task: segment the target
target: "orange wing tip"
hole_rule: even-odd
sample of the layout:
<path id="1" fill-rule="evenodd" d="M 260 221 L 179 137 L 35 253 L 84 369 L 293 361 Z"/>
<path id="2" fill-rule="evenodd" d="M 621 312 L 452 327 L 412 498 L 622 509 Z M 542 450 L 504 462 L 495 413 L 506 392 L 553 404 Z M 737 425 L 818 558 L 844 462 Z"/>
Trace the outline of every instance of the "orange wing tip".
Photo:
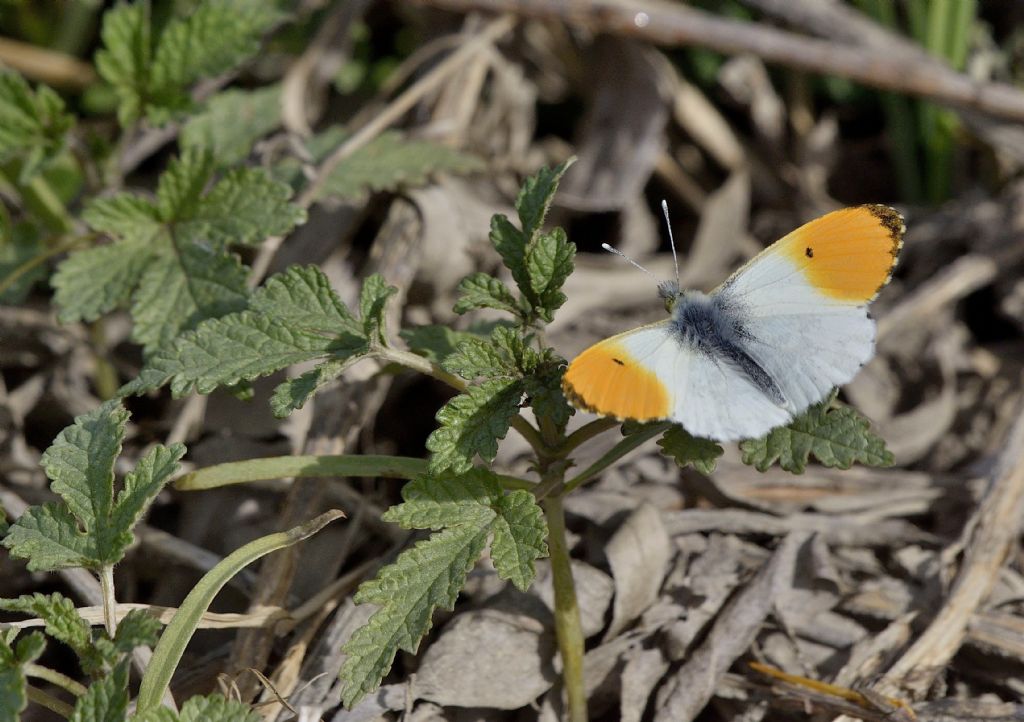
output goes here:
<path id="1" fill-rule="evenodd" d="M 668 418 L 670 405 L 668 390 L 655 374 L 642 366 L 619 344 L 602 342 L 586 350 L 571 363 L 563 378 L 562 388 L 567 400 L 577 408 L 601 415 L 623 420 L 651 421 Z"/>
<path id="2" fill-rule="evenodd" d="M 806 280 L 825 296 L 859 304 L 871 302 L 891 279 L 903 241 L 906 226 L 902 217 L 894 208 L 879 204 L 867 204 L 831 212 L 802 226 L 780 241 L 780 248 L 803 273 Z"/>

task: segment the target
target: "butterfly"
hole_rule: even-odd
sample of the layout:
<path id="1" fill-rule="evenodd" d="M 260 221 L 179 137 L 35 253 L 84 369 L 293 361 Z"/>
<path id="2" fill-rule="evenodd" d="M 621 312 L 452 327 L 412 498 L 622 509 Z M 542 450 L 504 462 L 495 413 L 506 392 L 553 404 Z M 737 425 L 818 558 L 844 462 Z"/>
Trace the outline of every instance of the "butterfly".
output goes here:
<path id="1" fill-rule="evenodd" d="M 721 441 L 760 438 L 826 397 L 834 388 L 850 381 L 874 353 L 876 327 L 866 308 L 892 276 L 905 232 L 903 217 L 889 206 L 871 204 L 837 210 L 805 224 L 763 250 L 710 293 L 680 289 L 677 280 L 659 283 L 658 292 L 671 316 L 667 319 L 619 334 L 587 348 L 569 364 L 561 383 L 566 397 L 575 407 L 605 416 L 639 421 L 672 420 L 694 436 Z"/>

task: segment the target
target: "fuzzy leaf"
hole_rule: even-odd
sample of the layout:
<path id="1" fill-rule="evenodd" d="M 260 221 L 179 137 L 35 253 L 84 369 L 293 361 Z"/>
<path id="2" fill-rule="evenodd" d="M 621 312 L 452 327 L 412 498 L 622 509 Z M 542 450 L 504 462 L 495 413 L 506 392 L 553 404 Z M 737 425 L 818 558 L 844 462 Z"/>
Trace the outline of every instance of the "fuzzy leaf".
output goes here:
<path id="1" fill-rule="evenodd" d="M 518 314 L 519 310 L 516 299 L 511 290 L 501 281 L 488 274 L 478 272 L 467 277 L 460 282 L 458 288 L 460 296 L 453 309 L 455 313 L 462 314 L 474 309 L 483 308 L 491 308 L 508 312 L 514 314 Z"/>
<path id="2" fill-rule="evenodd" d="M 0 159 L 29 156 L 31 150 L 41 160 L 54 155 L 63 148 L 66 133 L 73 125 L 73 117 L 64 112 L 65 106 L 59 95 L 49 88 L 41 84 L 34 93 L 23 77 L 12 71 L 0 70 Z M 23 171 L 24 181 L 38 166 L 38 160 Z"/>
<path id="3" fill-rule="evenodd" d="M 138 393 L 158 388 L 169 381 L 175 398 L 191 392 L 209 393 L 220 386 L 230 386 L 269 374 L 293 364 L 328 355 L 336 344 L 332 339 L 300 329 L 294 329 L 251 311 L 247 311 L 205 321 L 196 328 L 177 337 L 173 343 L 153 354 L 136 380 L 119 390 L 120 394 Z"/>
<path id="4" fill-rule="evenodd" d="M 119 99 L 118 117 L 122 127 L 126 127 L 142 115 L 146 103 L 152 47 L 148 3 L 138 2 L 132 4 L 120 3 L 103 14 L 101 36 L 104 48 L 97 52 L 95 60 L 98 72 L 114 89 Z"/>
<path id="5" fill-rule="evenodd" d="M 761 439 L 743 441 L 740 445 L 743 462 L 763 472 L 777 461 L 784 470 L 798 474 L 803 472 L 811 454 L 826 467 L 847 469 L 856 462 L 873 466 L 891 466 L 894 461 L 892 453 L 885 448 L 885 441 L 870 431 L 870 423 L 855 410 L 847 406 L 833 407 L 834 394 L 814 406 L 785 426 L 774 429 Z"/>
<path id="6" fill-rule="evenodd" d="M 712 440 L 695 437 L 691 435 L 680 426 L 673 426 L 657 441 L 664 454 L 672 457 L 681 468 L 691 464 L 698 472 L 707 475 L 713 473 L 718 459 L 724 452 L 723 448 Z"/>
<path id="7" fill-rule="evenodd" d="M 535 415 L 540 419 L 547 419 L 560 431 L 564 431 L 569 419 L 576 412 L 566 400 L 561 388 L 561 383 L 565 368 L 565 359 L 555 358 L 547 360 L 540 370 L 526 379 L 525 391 Z"/>
<path id="8" fill-rule="evenodd" d="M 69 722 L 118 722 L 126 719 L 129 699 L 127 686 L 128 680 L 128 661 L 124 660 L 115 666 L 112 672 L 102 677 L 91 685 L 83 696 L 78 699 Z"/>
<path id="9" fill-rule="evenodd" d="M 509 221 L 505 215 L 496 214 L 492 217 L 489 238 L 501 257 L 505 266 L 509 269 L 517 285 L 526 297 L 530 298 L 531 288 L 529 274 L 526 264 L 526 251 L 528 240 L 526 236 Z"/>
<path id="10" fill-rule="evenodd" d="M 535 175 L 526 179 L 518 196 L 515 204 L 520 220 L 523 234 L 528 242 L 532 241 L 542 226 L 562 176 L 575 159 L 571 158 L 552 168 L 543 168 Z"/>
<path id="11" fill-rule="evenodd" d="M 445 369 L 470 380 L 483 376 L 490 378 L 518 378 L 531 373 L 538 365 L 540 358 L 538 354 L 526 344 L 517 332 L 504 326 L 498 326 L 492 332 L 490 339 L 486 340 L 471 338 L 460 344 L 456 352 L 447 358 L 444 365 Z"/>
<path id="12" fill-rule="evenodd" d="M 76 418 L 74 424 L 63 430 L 44 454 L 41 463 L 48 477 L 52 480 L 51 489 L 62 498 L 66 506 L 51 504 L 29 508 L 11 527 L 3 542 L 14 556 L 27 557 L 30 570 L 50 570 L 72 566 L 96 567 L 119 562 L 132 538 L 131 529 L 160 488 L 177 468 L 176 461 L 185 452 L 180 443 L 169 448 L 157 447 L 140 462 L 135 472 L 126 479 L 125 487 L 114 501 L 113 466 L 120 449 L 129 413 L 116 401 L 108 401 L 96 410 Z"/>
<path id="13" fill-rule="evenodd" d="M 365 279 L 360 293 L 360 316 L 363 327 L 363 335 L 371 344 L 378 343 L 382 345 L 387 345 L 385 314 L 386 305 L 389 298 L 399 291 L 396 287 L 388 285 L 380 274 L 373 274 Z"/>
<path id="14" fill-rule="evenodd" d="M 432 174 L 442 172 L 463 174 L 480 170 L 484 165 L 479 158 L 436 143 L 406 139 L 398 131 L 386 131 L 340 163 L 329 176 L 320 194 L 320 198 L 331 197 L 358 200 L 370 192 L 393 191 L 403 187 L 423 186 Z M 324 157 L 342 141 L 340 135 L 332 134 L 329 144 L 322 141 L 312 149 L 315 157 Z"/>
<path id="15" fill-rule="evenodd" d="M 45 623 L 46 633 L 53 638 L 69 646 L 78 657 L 85 674 L 92 675 L 101 670 L 104 661 L 93 645 L 91 629 L 89 623 L 80 616 L 71 600 L 58 593 L 47 595 L 38 593 L 31 595 L 24 595 L 15 599 L 0 599 L 0 609 L 10 612 L 18 612 L 41 618 Z"/>
<path id="16" fill-rule="evenodd" d="M 248 294 L 246 283 L 247 271 L 236 255 L 228 253 L 216 253 L 200 245 L 186 244 L 174 255 L 160 255 L 150 261 L 141 275 L 136 280 L 139 286 L 133 297 L 131 311 L 134 322 L 132 339 L 150 350 L 165 346 L 183 331 L 195 327 L 201 320 L 219 317 L 245 308 Z"/>
<path id="17" fill-rule="evenodd" d="M 183 128 L 179 141 L 184 149 L 208 149 L 219 165 L 229 166 L 244 160 L 251 152 L 255 143 L 280 125 L 281 119 L 281 90 L 278 84 L 250 91 L 234 89 L 227 90 L 210 97 L 203 111 L 189 118 Z"/>
<path id="18" fill-rule="evenodd" d="M 194 330 L 180 335 L 170 344 L 151 356 L 138 378 L 121 389 L 120 394 L 142 393 L 170 382 L 172 393 L 177 396 L 190 392 L 208 393 L 220 386 L 230 386 L 266 375 L 290 365 L 319 358 L 339 362 L 367 354 L 371 349 L 363 333 L 366 324 L 352 315 L 339 300 L 321 271 L 313 266 L 305 267 L 294 266 L 273 277 L 250 298 L 250 310 L 204 321 Z M 283 386 L 274 400 L 274 409 L 284 413 L 305 401 L 318 386 L 331 380 L 319 373 Z M 371 289 L 363 295 L 381 302 L 392 292 L 375 288 L 376 281 L 368 279 Z M 377 303 L 368 303 L 372 313 L 377 313 Z"/>
<path id="19" fill-rule="evenodd" d="M 16 647 L 12 648 L 15 632 L 0 636 L 0 722 L 18 722 L 21 718 L 21 712 L 27 707 L 26 679 L 23 666 L 36 660 L 42 653 L 45 647 L 45 637 L 39 632 L 30 633 L 19 640 Z"/>
<path id="20" fill-rule="evenodd" d="M 6 281 L 12 273 L 19 270 L 20 276 L 9 285 L 6 290 L 0 292 L 0 304 L 19 304 L 28 296 L 33 286 L 49 276 L 48 268 L 43 263 L 25 272 L 24 264 L 40 256 L 46 251 L 39 230 L 32 221 L 28 220 L 9 226 L 0 214 L 0 281 Z"/>
<path id="21" fill-rule="evenodd" d="M 490 528 L 467 523 L 436 534 L 399 555 L 395 563 L 383 568 L 375 579 L 361 585 L 355 597 L 356 603 L 370 603 L 380 605 L 367 624 L 355 632 L 344 648 L 347 657 L 340 673 L 345 684 L 342 701 L 348 708 L 377 686 L 390 669 L 398 649 L 415 653 L 422 638 L 430 629 L 432 612 L 437 608 L 452 610 L 468 573 L 483 550 Z"/>
<path id="22" fill-rule="evenodd" d="M 572 272 L 574 267 L 575 246 L 568 241 L 564 230 L 557 228 L 550 232 L 538 235 L 532 246 L 527 249 L 526 264 L 536 311 L 543 320 L 551 323 L 555 311 L 564 304 L 566 297 L 560 290 L 565 281 Z"/>
<path id="23" fill-rule="evenodd" d="M 257 0 L 200 0 L 186 17 L 173 18 L 167 23 L 155 44 L 152 34 L 148 1 L 119 5 L 104 14 L 101 35 L 104 47 L 97 53 L 96 62 L 100 75 L 113 86 L 120 100 L 118 115 L 122 126 L 126 127 L 145 114 L 157 124 L 191 107 L 187 87 L 200 78 L 217 76 L 238 66 L 258 51 L 261 36 L 282 17 L 273 4 Z"/>
<path id="24" fill-rule="evenodd" d="M 80 320 L 91 321 L 112 310 L 127 303 L 143 271 L 153 256 L 151 248 L 143 243 L 127 242 L 81 250 L 73 253 L 59 265 L 51 280 L 55 292 L 54 301 L 59 309 L 58 319 L 65 324 Z"/>
<path id="25" fill-rule="evenodd" d="M 432 476 L 410 482 L 402 489 L 404 503 L 389 509 L 382 518 L 408 528 L 442 530 L 399 556 L 395 563 L 383 568 L 376 579 L 363 584 L 356 595 L 356 603 L 375 603 L 381 607 L 344 647 L 348 657 L 340 675 L 345 683 L 343 702 L 349 707 L 374 688 L 388 672 L 398 649 L 415 652 L 422 637 L 430 630 L 432 612 L 437 608 L 452 609 L 467 573 L 481 553 L 488 535 L 493 533 L 492 554 L 498 572 L 524 590 L 534 578 L 534 560 L 546 552 L 546 529 L 540 508 L 529 491 L 516 491 L 505 495 L 494 473 L 477 467 L 464 474 Z"/>
<path id="26" fill-rule="evenodd" d="M 340 376 L 352 363 L 356 358 L 328 361 L 297 377 L 286 381 L 276 387 L 270 401 L 272 412 L 275 418 L 283 418 L 289 415 L 292 411 L 302 408 L 317 391 Z"/>
<path id="27" fill-rule="evenodd" d="M 285 234 L 306 217 L 303 211 L 287 201 L 291 190 L 258 169 L 232 170 L 210 188 L 215 166 L 211 155 L 204 152 L 188 152 L 171 162 L 158 181 L 155 204 L 141 197 L 124 193 L 90 202 L 82 215 L 93 228 L 114 237 L 113 244 L 71 254 L 59 267 L 53 281 L 62 321 L 90 320 L 125 303 L 134 290 L 132 312 L 136 324 L 133 335 L 149 353 L 164 346 L 183 331 L 194 328 L 200 321 L 244 309 L 248 293 L 245 283 L 247 269 L 226 249 L 233 244 L 254 244 L 271 235 Z"/>
<path id="28" fill-rule="evenodd" d="M 363 337 L 363 325 L 340 300 L 323 271 L 317 266 L 293 266 L 269 278 L 264 285 L 253 293 L 248 306 L 255 313 L 262 314 L 280 323 L 312 332 Z"/>
<path id="29" fill-rule="evenodd" d="M 491 544 L 491 556 L 496 569 L 501 577 L 509 580 L 522 591 L 527 591 L 536 574 L 534 563 L 537 558 L 547 555 L 547 528 L 542 511 L 531 492 L 524 490 L 516 490 L 500 497 L 495 504 L 496 517 L 493 524 L 493 538 Z"/>
<path id="30" fill-rule="evenodd" d="M 519 403 L 523 393 L 522 383 L 517 380 L 497 379 L 485 381 L 479 385 L 469 387 L 466 392 L 455 397 L 439 410 L 436 417 L 440 425 L 427 439 L 426 446 L 433 454 L 430 460 L 430 471 L 437 473 L 450 468 L 455 474 L 464 472 L 472 467 L 473 459 L 477 454 L 486 461 L 493 460 L 498 450 L 497 440 L 505 438 L 513 417 L 519 412 Z"/>
<path id="31" fill-rule="evenodd" d="M 123 654 L 130 654 L 136 647 L 145 646 L 152 646 L 156 644 L 163 626 L 160 621 L 145 610 L 139 609 L 133 609 L 119 621 L 113 642 L 115 650 Z"/>

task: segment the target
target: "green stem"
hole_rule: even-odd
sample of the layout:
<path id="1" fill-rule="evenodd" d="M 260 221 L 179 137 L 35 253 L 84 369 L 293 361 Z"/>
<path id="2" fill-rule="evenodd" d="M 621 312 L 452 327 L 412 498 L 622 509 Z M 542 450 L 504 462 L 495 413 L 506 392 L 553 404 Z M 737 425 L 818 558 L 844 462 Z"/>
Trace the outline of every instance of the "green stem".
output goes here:
<path id="1" fill-rule="evenodd" d="M 570 556 L 566 540 L 564 512 L 561 496 L 552 496 L 544 500 L 543 505 L 548 527 L 548 537 L 554 594 L 555 610 L 554 614 L 556 634 L 563 665 L 562 675 L 568 703 L 568 719 L 572 722 L 587 722 L 587 706 L 583 672 L 584 638 L 572 573 Z"/>
<path id="2" fill-rule="evenodd" d="M 100 578 L 103 606 L 104 622 L 108 636 L 113 639 L 117 630 L 116 601 L 114 588 L 113 571 L 113 564 L 108 564 L 100 567 Z"/>
<path id="3" fill-rule="evenodd" d="M 74 715 L 74 710 L 71 706 L 39 689 L 30 685 L 26 685 L 26 695 L 29 700 L 67 719 Z"/>
<path id="4" fill-rule="evenodd" d="M 26 663 L 23 668 L 25 676 L 44 680 L 64 690 L 77 697 L 84 695 L 87 691 L 85 686 L 73 679 L 47 667 L 33 663 Z"/>
<path id="5" fill-rule="evenodd" d="M 36 174 L 23 189 L 23 195 L 25 202 L 33 205 L 38 213 L 49 221 L 50 225 L 60 233 L 71 233 L 74 229 L 74 225 L 66 206 L 42 174 Z"/>
<path id="6" fill-rule="evenodd" d="M 671 423 L 666 422 L 649 426 L 626 437 L 590 466 L 565 483 L 564 493 L 568 493 L 595 476 L 610 466 L 621 457 L 653 438 L 659 435 L 671 427 Z"/>
<path id="7" fill-rule="evenodd" d="M 114 398 L 120 385 L 117 372 L 108 356 L 108 347 L 103 319 L 98 319 L 89 325 L 90 334 L 95 365 L 94 370 L 94 380 L 98 394 L 102 400 Z"/>
<path id="8" fill-rule="evenodd" d="M 608 418 L 599 418 L 580 427 L 566 438 L 551 451 L 556 458 L 564 458 L 576 448 L 586 442 L 604 432 L 620 425 L 619 420 Z"/>
<path id="9" fill-rule="evenodd" d="M 326 456 L 296 456 L 274 457 L 219 464 L 194 471 L 179 478 L 174 484 L 176 489 L 190 491 L 203 490 L 241 483 L 290 477 L 304 478 L 361 476 L 412 479 L 427 474 L 428 462 L 423 459 L 394 456 L 372 455 L 346 455 Z M 535 486 L 532 482 L 513 476 L 498 475 L 502 485 L 509 489 L 531 489 Z"/>

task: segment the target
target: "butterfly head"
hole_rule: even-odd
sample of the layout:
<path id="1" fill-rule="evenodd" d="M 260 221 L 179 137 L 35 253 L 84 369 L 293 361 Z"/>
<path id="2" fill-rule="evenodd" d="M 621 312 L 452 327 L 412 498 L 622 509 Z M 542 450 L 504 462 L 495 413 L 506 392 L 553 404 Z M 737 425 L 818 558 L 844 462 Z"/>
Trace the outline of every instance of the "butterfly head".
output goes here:
<path id="1" fill-rule="evenodd" d="M 664 302 L 666 310 L 671 313 L 682 294 L 677 280 L 666 280 L 658 283 L 658 295 Z"/>

